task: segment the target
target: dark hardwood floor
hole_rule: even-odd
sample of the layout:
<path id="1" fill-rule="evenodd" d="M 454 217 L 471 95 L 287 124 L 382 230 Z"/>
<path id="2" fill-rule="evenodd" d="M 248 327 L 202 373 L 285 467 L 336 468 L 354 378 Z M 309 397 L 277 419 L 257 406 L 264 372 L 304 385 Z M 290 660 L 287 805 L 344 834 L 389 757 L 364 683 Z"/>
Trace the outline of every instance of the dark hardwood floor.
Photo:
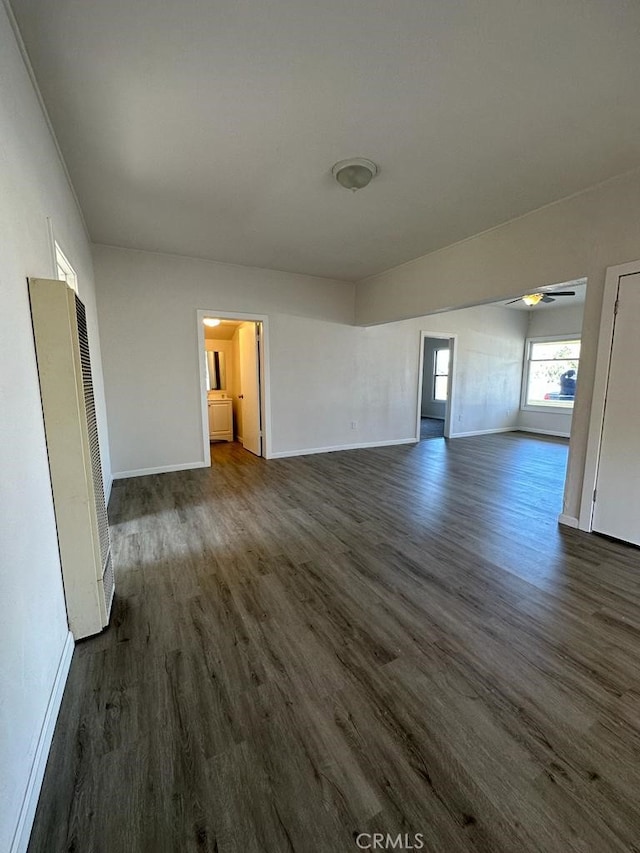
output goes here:
<path id="1" fill-rule="evenodd" d="M 115 486 L 110 510 L 117 567 L 117 597 L 110 629 L 76 647 L 32 835 L 30 851 L 281 853 L 357 851 L 356 833 L 400 834 L 406 850 L 419 832 L 428 853 L 543 851 L 639 851 L 640 843 L 640 551 L 558 526 L 567 443 L 513 433 L 265 462 L 232 445 L 216 446 L 213 468 L 122 481 Z"/>
<path id="2" fill-rule="evenodd" d="M 444 421 L 440 419 L 428 417 L 421 417 L 420 436 L 420 440 L 428 440 L 434 438 L 443 438 L 444 434 Z"/>

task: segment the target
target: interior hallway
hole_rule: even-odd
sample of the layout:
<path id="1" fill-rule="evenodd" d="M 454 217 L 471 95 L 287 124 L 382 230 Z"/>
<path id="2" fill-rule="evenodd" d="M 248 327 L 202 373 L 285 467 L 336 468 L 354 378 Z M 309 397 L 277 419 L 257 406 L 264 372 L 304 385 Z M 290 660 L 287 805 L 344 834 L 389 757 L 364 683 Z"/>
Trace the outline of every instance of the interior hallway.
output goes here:
<path id="1" fill-rule="evenodd" d="M 31 852 L 217 851 L 224 853 L 355 850 L 354 832 L 423 833 L 427 851 L 611 851 L 632 849 L 640 836 L 640 595 L 638 550 L 557 526 L 568 443 L 513 433 L 269 461 L 253 457 L 236 445 L 216 445 L 214 468 L 119 481 L 110 504 L 118 582 L 112 625 L 104 634 L 76 646 L 31 841 Z"/>

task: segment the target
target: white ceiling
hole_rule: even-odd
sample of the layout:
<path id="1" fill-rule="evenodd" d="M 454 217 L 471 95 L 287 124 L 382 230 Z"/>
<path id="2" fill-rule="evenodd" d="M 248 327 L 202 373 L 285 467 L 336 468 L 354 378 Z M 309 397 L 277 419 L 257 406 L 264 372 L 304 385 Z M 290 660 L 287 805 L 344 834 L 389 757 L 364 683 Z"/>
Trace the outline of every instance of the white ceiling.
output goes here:
<path id="1" fill-rule="evenodd" d="M 243 321 L 221 320 L 220 325 L 213 327 L 209 327 L 205 326 L 205 338 L 208 340 L 224 340 L 228 341 L 232 339 L 236 331 L 242 323 Z"/>
<path id="2" fill-rule="evenodd" d="M 97 242 L 355 280 L 479 232 L 640 164 L 640 2 L 631 0 L 192 0 L 11 0 L 93 240 Z M 329 172 L 334 161 L 354 156 L 371 157 L 382 171 L 369 187 L 353 195 L 336 184 Z"/>

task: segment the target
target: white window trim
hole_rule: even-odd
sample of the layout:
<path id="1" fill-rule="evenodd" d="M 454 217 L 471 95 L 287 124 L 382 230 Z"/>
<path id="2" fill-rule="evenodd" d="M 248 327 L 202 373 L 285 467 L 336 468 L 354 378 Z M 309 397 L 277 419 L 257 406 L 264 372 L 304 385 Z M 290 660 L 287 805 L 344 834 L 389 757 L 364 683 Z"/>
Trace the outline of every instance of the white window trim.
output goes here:
<path id="1" fill-rule="evenodd" d="M 56 277 L 60 279 L 59 270 L 62 270 L 65 276 L 62 280 L 65 280 L 70 287 L 78 294 L 78 281 L 76 272 L 61 248 L 58 242 L 54 240 L 54 245 L 56 269 Z"/>
<path id="2" fill-rule="evenodd" d="M 431 402 L 438 403 L 446 403 L 448 399 L 449 383 L 447 380 L 447 396 L 443 399 L 436 397 L 436 379 L 439 377 L 446 377 L 448 381 L 450 367 L 450 348 L 448 345 L 433 350 L 432 379 L 431 387 L 432 385 Z M 449 352 L 449 360 L 448 369 L 446 374 L 436 374 L 437 366 L 437 356 L 439 351 L 445 351 Z"/>
<path id="3" fill-rule="evenodd" d="M 526 338 L 523 365 L 523 371 L 521 391 L 520 411 L 572 415 L 575 406 L 567 407 L 559 407 L 530 405 L 526 403 L 528 384 L 531 345 L 535 343 L 561 341 L 581 341 L 581 332 L 576 333 L 568 332 L 568 333 L 557 335 L 546 335 Z"/>

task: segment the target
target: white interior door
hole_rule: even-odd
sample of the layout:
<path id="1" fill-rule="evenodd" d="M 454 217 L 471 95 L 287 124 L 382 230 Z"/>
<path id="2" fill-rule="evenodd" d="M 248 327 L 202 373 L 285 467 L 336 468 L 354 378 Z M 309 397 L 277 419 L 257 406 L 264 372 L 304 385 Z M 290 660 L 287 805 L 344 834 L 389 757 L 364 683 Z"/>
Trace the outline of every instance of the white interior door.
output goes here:
<path id="1" fill-rule="evenodd" d="M 259 380 L 258 330 L 257 324 L 248 322 L 241 325 L 238 331 L 239 338 L 240 372 L 240 386 L 242 413 L 242 435 L 244 448 L 257 455 L 261 455 L 260 385 Z"/>
<path id="2" fill-rule="evenodd" d="M 605 406 L 592 530 L 635 544 L 640 546 L 640 384 L 635 373 L 640 355 L 640 342 L 638 336 L 640 325 L 640 274 L 621 276 L 619 281 L 618 296 Z"/>

